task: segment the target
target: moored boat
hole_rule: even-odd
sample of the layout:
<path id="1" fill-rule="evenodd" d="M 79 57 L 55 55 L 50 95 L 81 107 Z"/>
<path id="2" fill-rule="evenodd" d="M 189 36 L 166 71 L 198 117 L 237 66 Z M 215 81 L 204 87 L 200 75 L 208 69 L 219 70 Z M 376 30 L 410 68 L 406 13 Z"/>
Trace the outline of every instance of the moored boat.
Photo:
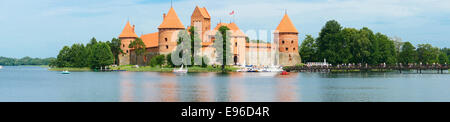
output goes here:
<path id="1" fill-rule="evenodd" d="M 286 71 L 281 71 L 283 72 L 279 75 L 287 75 L 290 74 Z"/>
<path id="2" fill-rule="evenodd" d="M 66 70 L 64 71 L 62 71 L 61 74 L 70 74 L 70 72 Z"/>
<path id="3" fill-rule="evenodd" d="M 187 73 L 188 71 L 187 67 L 186 69 L 183 69 L 183 65 L 178 69 L 174 69 L 173 72 L 176 73 Z"/>

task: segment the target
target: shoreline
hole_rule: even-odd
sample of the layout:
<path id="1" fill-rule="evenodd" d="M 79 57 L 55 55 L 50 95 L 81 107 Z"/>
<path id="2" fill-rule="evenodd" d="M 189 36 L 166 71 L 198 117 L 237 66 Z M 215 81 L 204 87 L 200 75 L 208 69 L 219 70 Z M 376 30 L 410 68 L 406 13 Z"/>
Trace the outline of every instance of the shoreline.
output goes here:
<path id="1" fill-rule="evenodd" d="M 177 69 L 178 67 L 174 68 L 170 67 L 161 67 L 163 68 L 158 67 L 142 66 L 138 68 L 135 68 L 131 65 L 126 65 L 124 66 L 113 67 L 109 70 L 116 71 L 139 72 L 171 72 L 174 70 L 172 69 Z M 87 67 L 79 68 L 70 67 L 62 68 L 52 68 L 48 66 L 38 65 L 22 65 L 20 66 L 33 67 L 41 67 L 48 68 L 49 71 L 63 71 L 67 70 L 73 72 L 95 72 L 95 70 L 93 70 Z M 205 67 L 193 66 L 195 67 L 187 67 L 189 73 L 196 73 L 215 72 L 221 72 L 223 71 L 219 68 L 215 68 L 211 66 Z M 354 69 L 352 70 L 331 70 L 330 74 L 331 73 L 348 73 L 369 72 L 394 72 L 398 70 L 385 70 L 381 71 L 377 70 L 370 70 L 366 71 L 364 70 Z M 240 68 L 231 66 L 227 66 L 226 68 L 226 72 L 236 72 Z M 289 71 L 292 72 L 297 72 L 295 73 L 306 72 L 304 71 Z M 402 70 L 405 71 L 414 71 L 412 70 Z"/>
<path id="2" fill-rule="evenodd" d="M 157 67 L 143 66 L 138 68 L 134 68 L 134 66 L 130 65 L 124 65 L 126 66 L 111 67 L 110 70 L 117 71 L 137 72 L 172 72 L 173 70 L 178 68 L 165 67 L 159 68 L 161 67 Z M 205 67 L 201 67 L 196 66 L 192 67 L 187 67 L 189 73 L 193 73 L 212 72 L 221 72 L 223 71 L 219 68 L 215 68 L 211 66 Z M 74 72 L 87 72 L 96 71 L 87 67 L 79 68 L 70 67 L 60 68 L 50 68 L 49 66 L 48 70 L 51 71 L 64 71 L 66 70 Z M 227 66 L 226 68 L 226 72 L 237 72 L 235 71 L 240 68 L 235 67 Z"/>

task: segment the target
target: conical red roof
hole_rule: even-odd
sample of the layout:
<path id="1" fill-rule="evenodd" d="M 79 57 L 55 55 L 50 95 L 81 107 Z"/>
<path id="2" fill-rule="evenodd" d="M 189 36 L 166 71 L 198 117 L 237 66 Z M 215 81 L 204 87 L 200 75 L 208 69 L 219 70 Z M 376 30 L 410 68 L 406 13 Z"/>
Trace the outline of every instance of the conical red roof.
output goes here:
<path id="1" fill-rule="evenodd" d="M 198 10 L 203 17 L 206 18 L 210 19 L 211 18 L 206 8 L 205 7 L 201 8 L 197 6 L 196 7 L 195 9 Z"/>
<path id="2" fill-rule="evenodd" d="M 131 26 L 128 20 L 122 32 L 119 36 L 119 38 L 126 37 L 133 37 L 137 38 L 138 37 L 134 30 L 134 27 Z"/>
<path id="3" fill-rule="evenodd" d="M 165 16 L 163 21 L 161 25 L 157 28 L 161 29 L 164 28 L 169 28 L 184 29 L 184 27 L 182 23 L 178 17 L 177 14 L 173 8 L 172 6 L 169 11 L 166 16 Z"/>
<path id="4" fill-rule="evenodd" d="M 291 20 L 287 14 L 285 14 L 285 15 L 278 26 L 276 30 L 281 33 L 285 32 L 298 33 L 298 31 L 295 27 Z"/>

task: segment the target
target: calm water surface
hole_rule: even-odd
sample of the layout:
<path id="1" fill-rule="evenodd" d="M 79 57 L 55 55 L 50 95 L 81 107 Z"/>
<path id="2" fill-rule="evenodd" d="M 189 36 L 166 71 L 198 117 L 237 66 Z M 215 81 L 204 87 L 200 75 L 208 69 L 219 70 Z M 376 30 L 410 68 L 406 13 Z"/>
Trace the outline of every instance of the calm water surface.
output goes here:
<path id="1" fill-rule="evenodd" d="M 125 102 L 132 101 L 248 101 L 268 102 L 275 101 L 339 102 L 343 101 L 348 102 L 354 101 L 359 102 L 386 101 L 450 101 L 450 74 L 415 74 L 411 73 L 401 74 L 396 72 L 388 73 L 292 73 L 287 76 L 280 76 L 275 74 L 265 73 L 230 73 L 226 74 L 216 73 L 191 73 L 183 75 L 178 75 L 171 73 L 143 72 L 73 72 L 68 75 L 63 75 L 56 71 L 48 71 L 47 68 L 37 67 L 3 67 L 0 71 L 0 101 L 63 101 L 61 102 L 70 101 L 121 101 Z"/>

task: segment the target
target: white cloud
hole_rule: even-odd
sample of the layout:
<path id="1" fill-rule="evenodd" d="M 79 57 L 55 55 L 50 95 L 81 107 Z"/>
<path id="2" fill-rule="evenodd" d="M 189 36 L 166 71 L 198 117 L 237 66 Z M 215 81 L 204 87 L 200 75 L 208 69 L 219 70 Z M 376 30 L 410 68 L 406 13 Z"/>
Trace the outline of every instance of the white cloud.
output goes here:
<path id="1" fill-rule="evenodd" d="M 425 42 L 422 40 L 437 40 L 429 42 L 436 45 L 449 47 L 446 30 L 450 27 L 448 16 L 450 16 L 450 1 L 446 0 L 327 0 L 313 1 L 305 0 L 301 1 L 285 0 L 279 0 L 275 2 L 271 0 L 226 0 L 222 1 L 214 0 L 175 0 L 174 5 L 179 16 L 185 26 L 190 25 L 189 21 L 195 5 L 205 6 L 212 16 L 213 27 L 220 19 L 224 22 L 229 22 L 231 18 L 228 13 L 235 9 L 236 22 L 243 30 L 254 29 L 270 30 L 276 28 L 286 9 L 289 15 L 299 31 L 301 36 L 308 34 L 316 35 L 327 20 L 334 19 L 338 20 L 343 26 L 360 28 L 366 26 L 377 32 L 385 33 L 391 36 L 398 36 L 407 41 L 411 41 L 415 44 Z M 101 0 L 97 1 L 85 0 L 70 1 L 66 0 L 17 0 L 11 1 L 1 0 L 0 5 L 0 22 L 2 38 L 0 41 L 18 46 L 14 41 L 23 41 L 25 45 L 20 45 L 35 51 L 31 52 L 11 46 L 0 45 L 0 55 L 9 56 L 23 56 L 27 55 L 34 56 L 55 56 L 63 45 L 68 45 L 74 43 L 85 43 L 90 38 L 94 36 L 101 40 L 107 40 L 119 34 L 128 18 L 136 25 L 138 34 L 155 32 L 157 27 L 162 22 L 162 13 L 167 12 L 170 6 L 170 2 L 147 2 L 143 4 L 137 0 Z M 7 53 L 3 50 L 16 50 L 17 54 Z M 40 46 L 45 48 L 36 48 Z"/>

